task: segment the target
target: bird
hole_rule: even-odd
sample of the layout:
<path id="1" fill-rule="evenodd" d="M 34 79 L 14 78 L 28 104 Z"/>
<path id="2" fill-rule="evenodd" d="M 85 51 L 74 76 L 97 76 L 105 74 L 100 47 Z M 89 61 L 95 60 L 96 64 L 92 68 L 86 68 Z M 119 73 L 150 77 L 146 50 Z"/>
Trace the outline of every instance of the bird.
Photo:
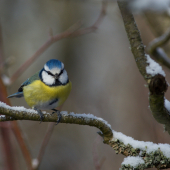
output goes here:
<path id="1" fill-rule="evenodd" d="M 44 116 L 41 110 L 53 110 L 53 113 L 57 113 L 58 117 L 57 124 L 60 122 L 61 116 L 60 111 L 56 109 L 55 108 L 62 105 L 65 102 L 69 95 L 72 88 L 72 84 L 68 77 L 67 71 L 65 70 L 64 65 L 62 62 L 56 59 L 52 59 L 48 61 L 47 61 L 42 69 L 29 78 L 23 83 L 22 83 L 17 92 L 13 94 L 8 96 L 8 98 L 12 98 L 14 97 L 19 98 L 24 97 L 27 104 L 33 109 L 37 111 L 40 116 L 41 124 L 42 120 L 43 122 Z"/>

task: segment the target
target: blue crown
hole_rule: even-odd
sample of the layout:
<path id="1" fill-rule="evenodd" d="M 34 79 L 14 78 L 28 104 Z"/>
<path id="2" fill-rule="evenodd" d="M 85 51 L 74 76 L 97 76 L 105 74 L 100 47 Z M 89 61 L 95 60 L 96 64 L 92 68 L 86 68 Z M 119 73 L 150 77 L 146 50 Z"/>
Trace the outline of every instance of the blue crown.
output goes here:
<path id="1" fill-rule="evenodd" d="M 47 62 L 46 63 L 46 64 L 50 70 L 54 68 L 56 68 L 56 67 L 61 69 L 62 67 L 62 62 L 56 59 L 52 59 Z"/>

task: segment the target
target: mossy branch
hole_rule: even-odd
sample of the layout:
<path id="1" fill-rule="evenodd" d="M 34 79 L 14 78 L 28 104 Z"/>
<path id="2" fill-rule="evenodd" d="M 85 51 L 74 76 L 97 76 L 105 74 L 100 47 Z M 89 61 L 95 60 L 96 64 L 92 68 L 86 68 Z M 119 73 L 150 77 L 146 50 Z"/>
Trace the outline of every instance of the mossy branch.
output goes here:
<path id="1" fill-rule="evenodd" d="M 115 150 L 116 154 L 122 154 L 126 156 L 137 156 L 141 157 L 144 161 L 146 163 L 138 165 L 139 166 L 135 167 L 135 170 L 140 170 L 150 168 L 155 168 L 155 167 L 159 169 L 165 169 L 170 168 L 170 158 L 166 156 L 165 155 L 159 148 L 157 150 L 148 153 L 149 147 L 145 146 L 145 149 L 135 148 L 131 145 L 130 144 L 126 145 L 120 140 L 116 138 L 114 139 L 108 143 L 111 147 Z M 122 165 L 121 169 L 124 170 L 134 170 L 134 167 L 128 164 L 127 165 L 123 164 Z M 141 142 L 139 141 L 134 141 L 137 142 Z M 114 133 L 113 134 L 114 136 Z"/>
<path id="2" fill-rule="evenodd" d="M 67 114 L 67 112 L 61 112 L 61 119 L 60 123 L 66 123 L 83 125 L 87 125 L 96 127 L 101 130 L 100 135 L 101 133 L 103 137 L 105 142 L 111 139 L 112 139 L 113 136 L 111 127 L 107 122 L 102 119 L 92 115 L 87 114 L 78 114 L 70 113 L 72 114 Z M 31 109 L 26 109 L 22 107 L 11 107 L 3 103 L 1 103 L 0 108 L 0 114 L 2 114 L 2 116 L 0 116 L 0 121 L 22 120 L 29 120 L 36 121 L 40 121 L 40 117 L 38 113 L 35 111 Z M 58 116 L 59 115 L 55 114 L 44 113 L 44 117 L 43 122 L 55 122 L 58 120 Z"/>
<path id="3" fill-rule="evenodd" d="M 129 139 L 130 138 L 122 134 L 120 138 L 118 136 L 119 132 L 116 132 L 112 130 L 110 125 L 104 120 L 101 118 L 99 118 L 90 114 L 76 114 L 72 113 L 68 114 L 67 112 L 61 112 L 61 119 L 60 123 L 66 123 L 84 125 L 92 126 L 98 128 L 102 132 L 98 133 L 103 137 L 105 145 L 106 144 L 107 144 L 113 148 L 117 154 L 119 153 L 124 155 L 127 156 L 139 156 L 146 162 L 148 166 L 146 167 L 156 167 L 165 168 L 170 167 L 170 158 L 167 158 L 165 154 L 157 147 L 158 148 L 154 152 L 148 153 L 147 150 L 150 149 L 143 141 L 145 148 L 144 149 L 140 148 L 136 148 L 129 144 L 125 144 L 121 138 L 123 135 L 123 138 L 126 142 L 126 137 L 128 141 Z M 0 103 L 0 114 L 2 114 L 0 117 L 0 121 L 22 120 L 25 120 L 40 121 L 40 117 L 38 113 L 35 111 L 31 109 L 26 109 L 22 107 L 11 107 L 7 105 L 4 103 Z M 44 114 L 44 118 L 43 122 L 55 122 L 59 119 L 58 118 L 57 114 L 43 113 Z M 135 140 L 131 138 L 131 141 L 137 143 L 141 141 L 135 141 Z M 169 148 L 167 149 L 170 149 L 170 145 Z"/>
<path id="4" fill-rule="evenodd" d="M 130 47 L 135 59 L 137 65 L 140 72 L 146 80 L 150 79 L 152 76 L 146 72 L 146 68 L 148 65 L 147 61 L 146 63 L 145 48 L 142 41 L 140 34 L 140 32 L 137 26 L 133 16 L 132 14 L 127 7 L 128 6 L 128 2 L 126 1 L 118 0 L 117 2 L 122 16 L 126 32 L 130 43 Z"/>

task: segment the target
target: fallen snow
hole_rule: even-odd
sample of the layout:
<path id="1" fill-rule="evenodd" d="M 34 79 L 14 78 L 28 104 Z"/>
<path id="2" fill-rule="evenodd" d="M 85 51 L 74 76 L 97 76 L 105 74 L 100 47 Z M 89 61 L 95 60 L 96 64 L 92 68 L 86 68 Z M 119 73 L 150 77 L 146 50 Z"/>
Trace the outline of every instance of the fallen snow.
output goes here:
<path id="1" fill-rule="evenodd" d="M 166 98 L 164 101 L 164 105 L 166 109 L 170 112 L 170 100 L 169 102 Z"/>
<path id="2" fill-rule="evenodd" d="M 128 164 L 134 167 L 136 167 L 140 164 L 144 164 L 145 163 L 143 159 L 142 158 L 138 156 L 134 157 L 132 156 L 130 156 L 123 159 L 125 160 L 121 163 L 127 165 L 128 165 Z"/>
<path id="3" fill-rule="evenodd" d="M 146 72 L 151 75 L 154 76 L 158 74 L 160 74 L 165 77 L 165 72 L 163 71 L 161 66 L 156 62 L 152 59 L 151 59 L 149 55 L 146 55 L 147 61 L 148 65 L 149 64 L 146 68 Z"/>
<path id="4" fill-rule="evenodd" d="M 114 136 L 113 140 L 117 139 L 124 143 L 126 145 L 130 144 L 133 148 L 138 148 L 142 150 L 146 150 L 147 154 L 148 153 L 154 152 L 160 148 L 160 149 L 167 158 L 169 158 L 170 156 L 170 145 L 168 144 L 164 144 L 158 143 L 160 144 L 155 144 L 152 142 L 147 142 L 135 140 L 131 137 L 125 135 L 120 132 L 113 131 L 113 136 Z"/>

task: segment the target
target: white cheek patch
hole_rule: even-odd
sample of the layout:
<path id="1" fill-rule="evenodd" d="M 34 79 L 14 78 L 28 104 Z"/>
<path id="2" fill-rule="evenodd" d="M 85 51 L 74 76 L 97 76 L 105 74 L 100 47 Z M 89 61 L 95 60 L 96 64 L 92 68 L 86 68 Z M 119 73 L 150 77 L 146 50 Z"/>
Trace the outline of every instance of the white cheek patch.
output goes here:
<path id="1" fill-rule="evenodd" d="M 61 75 L 60 74 L 59 81 L 63 84 L 65 84 L 68 80 L 68 76 L 66 71 L 65 69 Z"/>
<path id="2" fill-rule="evenodd" d="M 60 73 L 61 69 L 56 67 L 50 70 L 46 64 L 45 63 L 44 68 L 46 71 L 50 71 L 53 75 L 58 74 Z"/>
<path id="3" fill-rule="evenodd" d="M 44 70 L 42 73 L 42 79 L 45 84 L 50 85 L 54 84 L 55 82 L 55 78 L 50 75 L 48 75 L 48 72 L 47 74 Z"/>

